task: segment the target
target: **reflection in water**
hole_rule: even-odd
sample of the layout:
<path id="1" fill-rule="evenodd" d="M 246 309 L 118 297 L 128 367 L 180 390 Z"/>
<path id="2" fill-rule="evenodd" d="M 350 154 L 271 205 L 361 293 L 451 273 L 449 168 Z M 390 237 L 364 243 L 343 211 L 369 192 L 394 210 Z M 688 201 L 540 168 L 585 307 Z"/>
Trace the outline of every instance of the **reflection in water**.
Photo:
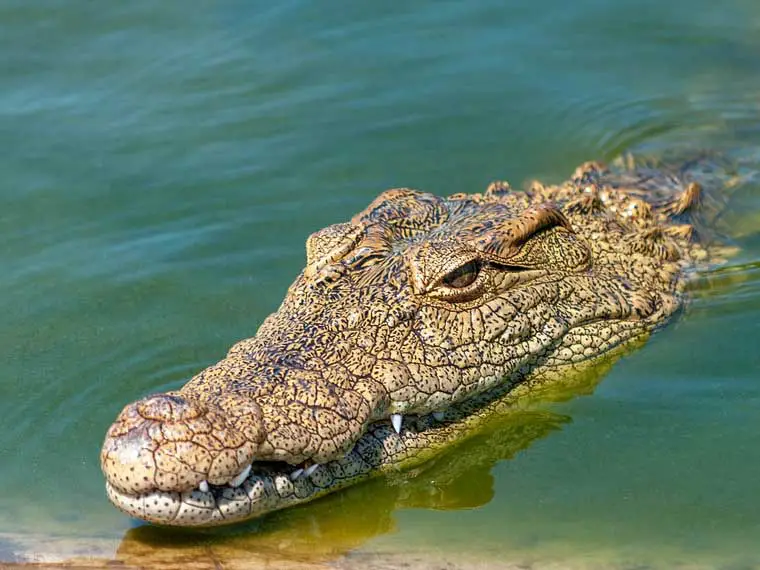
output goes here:
<path id="1" fill-rule="evenodd" d="M 566 375 L 556 384 L 515 400 L 509 396 L 489 405 L 494 414 L 472 434 L 420 467 L 349 488 L 306 505 L 285 510 L 242 525 L 194 531 L 150 526 L 141 526 L 127 531 L 115 556 L 129 565 L 185 568 L 189 564 L 222 564 L 226 568 L 262 563 L 323 563 L 342 557 L 373 538 L 395 531 L 394 512 L 412 508 L 449 510 L 478 508 L 490 502 L 494 495 L 492 469 L 497 462 L 510 459 L 536 441 L 558 430 L 571 421 L 570 417 L 546 409 L 547 402 L 565 400 L 574 396 L 590 393 L 618 357 L 629 351 L 630 347 L 616 352 L 592 368 Z"/>

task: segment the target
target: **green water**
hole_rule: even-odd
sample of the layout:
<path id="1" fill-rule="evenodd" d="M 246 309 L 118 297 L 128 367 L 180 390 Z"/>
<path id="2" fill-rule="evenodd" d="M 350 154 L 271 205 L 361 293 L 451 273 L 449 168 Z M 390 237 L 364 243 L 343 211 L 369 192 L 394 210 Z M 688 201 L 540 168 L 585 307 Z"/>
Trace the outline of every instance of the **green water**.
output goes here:
<path id="1" fill-rule="evenodd" d="M 97 458 L 104 431 L 124 404 L 146 393 L 178 387 L 194 372 L 219 359 L 234 341 L 249 336 L 276 306 L 304 261 L 303 239 L 315 229 L 347 219 L 386 187 L 414 186 L 442 194 L 480 190 L 494 178 L 559 180 L 585 159 L 609 159 L 629 147 L 656 153 L 672 148 L 713 147 L 732 149 L 749 170 L 760 167 L 760 6 L 756 0 L 619 0 L 362 3 L 346 1 L 102 3 L 10 0 L 0 5 L 0 436 L 0 536 L 68 537 L 86 543 L 163 545 L 232 544 L 249 553 L 344 555 L 444 556 L 466 561 L 499 560 L 605 567 L 613 564 L 745 568 L 760 566 L 760 233 L 760 185 L 739 187 L 725 219 L 740 254 L 694 286 L 694 302 L 681 320 L 615 366 L 592 396 L 558 403 L 501 428 L 515 439 L 502 450 L 485 436 L 456 450 L 452 457 L 410 481 L 377 481 L 239 529 L 187 536 L 141 528 L 108 505 Z M 31 540 L 35 555 L 56 558 L 52 545 Z M 0 560 L 23 557 L 0 539 Z M 445 468 L 462 458 L 453 476 Z"/>

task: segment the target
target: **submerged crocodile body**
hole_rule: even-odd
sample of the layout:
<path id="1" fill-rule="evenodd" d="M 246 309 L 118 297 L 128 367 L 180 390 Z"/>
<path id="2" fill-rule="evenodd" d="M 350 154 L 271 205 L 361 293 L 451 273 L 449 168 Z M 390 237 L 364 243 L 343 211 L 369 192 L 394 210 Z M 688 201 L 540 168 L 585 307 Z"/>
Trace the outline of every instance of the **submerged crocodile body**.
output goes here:
<path id="1" fill-rule="evenodd" d="M 550 186 L 534 183 L 525 191 L 513 191 L 506 182 L 494 183 L 483 193 L 442 198 L 408 189 L 387 190 L 347 223 L 332 225 L 308 237 L 306 267 L 290 287 L 281 307 L 264 321 L 254 337 L 233 345 L 225 359 L 199 373 L 178 391 L 150 396 L 126 406 L 108 432 L 100 455 L 109 499 L 127 514 L 160 524 L 189 526 L 227 524 L 310 500 L 375 475 L 420 464 L 537 388 L 619 354 L 667 322 L 682 306 L 687 275 L 709 259 L 710 249 L 695 229 L 704 192 L 721 184 L 712 162 L 702 159 L 672 167 L 581 165 L 567 182 Z"/>

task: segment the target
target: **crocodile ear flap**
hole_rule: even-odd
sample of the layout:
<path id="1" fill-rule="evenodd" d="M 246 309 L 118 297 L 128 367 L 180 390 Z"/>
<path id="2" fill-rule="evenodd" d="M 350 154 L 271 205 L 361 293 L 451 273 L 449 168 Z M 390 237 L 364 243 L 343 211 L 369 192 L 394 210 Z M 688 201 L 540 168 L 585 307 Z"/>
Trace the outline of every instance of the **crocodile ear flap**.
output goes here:
<path id="1" fill-rule="evenodd" d="M 531 269 L 548 268 L 555 270 L 576 271 L 588 267 L 591 260 L 591 252 L 587 244 L 576 235 L 571 225 L 561 211 L 550 202 L 530 207 L 516 218 L 510 218 L 497 222 L 481 234 L 469 240 L 469 245 L 478 251 L 482 257 L 498 265 Z"/>
<path id="2" fill-rule="evenodd" d="M 523 212 L 519 217 L 509 218 L 484 228 L 483 234 L 473 238 L 468 243 L 492 262 L 508 264 L 513 263 L 515 258 L 523 249 L 524 245 L 539 234 L 556 227 L 564 228 L 568 233 L 573 233 L 571 225 L 559 209 L 551 203 L 544 203 L 532 207 Z"/>

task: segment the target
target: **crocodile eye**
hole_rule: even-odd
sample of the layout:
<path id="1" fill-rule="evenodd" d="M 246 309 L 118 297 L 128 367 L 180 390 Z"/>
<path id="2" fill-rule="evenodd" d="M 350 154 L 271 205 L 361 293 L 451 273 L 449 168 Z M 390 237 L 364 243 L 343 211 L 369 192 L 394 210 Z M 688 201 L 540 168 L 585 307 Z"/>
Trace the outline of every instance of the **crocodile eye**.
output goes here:
<path id="1" fill-rule="evenodd" d="M 480 266 L 478 262 L 474 260 L 461 266 L 447 274 L 442 278 L 441 283 L 446 286 L 451 288 L 458 289 L 464 288 L 474 283 L 478 276 L 480 271 Z"/>

